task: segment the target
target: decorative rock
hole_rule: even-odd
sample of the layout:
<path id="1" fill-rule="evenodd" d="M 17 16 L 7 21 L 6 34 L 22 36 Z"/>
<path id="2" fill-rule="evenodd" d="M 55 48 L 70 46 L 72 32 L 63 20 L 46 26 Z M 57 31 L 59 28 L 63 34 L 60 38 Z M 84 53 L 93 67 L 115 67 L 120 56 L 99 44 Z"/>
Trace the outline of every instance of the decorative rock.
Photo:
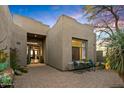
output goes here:
<path id="1" fill-rule="evenodd" d="M 22 72 L 18 70 L 15 70 L 15 75 L 22 75 Z"/>

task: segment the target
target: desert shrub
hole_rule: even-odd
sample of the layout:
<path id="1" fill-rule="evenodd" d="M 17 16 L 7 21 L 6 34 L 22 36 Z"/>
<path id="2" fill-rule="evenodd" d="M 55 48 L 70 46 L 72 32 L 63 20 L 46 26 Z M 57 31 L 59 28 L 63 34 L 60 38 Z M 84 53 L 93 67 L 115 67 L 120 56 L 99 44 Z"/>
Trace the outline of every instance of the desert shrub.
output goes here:
<path id="1" fill-rule="evenodd" d="M 119 73 L 124 73 L 124 32 L 120 31 L 118 32 L 117 32 L 112 36 L 111 41 L 108 47 L 109 48 L 107 56 L 108 62 L 109 62 L 110 66 L 111 69 L 117 71 Z"/>
<path id="2" fill-rule="evenodd" d="M 10 65 L 13 69 L 16 75 L 21 75 L 21 71 L 23 73 L 27 73 L 29 71 L 24 67 L 23 67 L 16 63 L 19 61 L 18 58 L 17 53 L 17 49 L 11 49 L 10 54 Z"/>

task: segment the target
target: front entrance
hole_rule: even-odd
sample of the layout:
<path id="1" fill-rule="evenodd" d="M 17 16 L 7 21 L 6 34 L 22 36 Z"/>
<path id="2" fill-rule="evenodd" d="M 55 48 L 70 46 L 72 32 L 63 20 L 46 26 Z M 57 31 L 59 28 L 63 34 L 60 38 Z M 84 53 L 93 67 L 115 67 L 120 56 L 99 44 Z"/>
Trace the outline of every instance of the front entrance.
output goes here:
<path id="1" fill-rule="evenodd" d="M 27 56 L 31 57 L 29 58 L 30 60 L 30 62 L 28 62 L 33 64 L 36 63 L 40 63 L 41 62 L 40 59 L 40 54 L 41 56 L 40 50 L 41 50 L 40 46 L 31 44 L 27 44 L 29 45 L 27 47 L 31 49 L 28 49 L 28 52 L 31 53 Z M 31 56 L 29 56 L 29 55 L 30 55 Z"/>
<path id="2" fill-rule="evenodd" d="M 45 36 L 39 35 L 28 33 L 27 36 L 27 64 L 31 64 L 44 63 L 45 57 Z"/>

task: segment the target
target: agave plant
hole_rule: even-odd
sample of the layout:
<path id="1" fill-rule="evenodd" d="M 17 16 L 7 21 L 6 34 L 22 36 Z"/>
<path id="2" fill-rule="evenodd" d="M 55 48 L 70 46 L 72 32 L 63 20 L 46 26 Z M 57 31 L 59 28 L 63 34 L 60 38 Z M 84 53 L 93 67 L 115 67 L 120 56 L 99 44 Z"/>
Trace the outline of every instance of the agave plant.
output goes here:
<path id="1" fill-rule="evenodd" d="M 124 83 L 124 32 L 123 31 L 119 31 L 117 32 L 111 37 L 111 41 L 108 47 L 109 48 L 108 52 L 107 57 L 109 61 L 110 67 L 111 69 L 116 71 L 116 73 L 117 71 L 119 75 L 123 80 Z"/>

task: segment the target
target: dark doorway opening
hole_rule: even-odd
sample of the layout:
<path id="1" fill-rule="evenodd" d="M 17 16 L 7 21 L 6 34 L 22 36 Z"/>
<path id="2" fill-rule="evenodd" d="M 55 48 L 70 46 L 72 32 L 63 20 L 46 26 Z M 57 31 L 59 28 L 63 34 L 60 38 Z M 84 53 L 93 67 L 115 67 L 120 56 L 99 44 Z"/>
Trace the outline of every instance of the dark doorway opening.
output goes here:
<path id="1" fill-rule="evenodd" d="M 44 63 L 45 57 L 44 53 L 45 51 L 45 44 L 46 36 L 37 34 L 27 33 L 27 64 L 33 64 L 40 63 Z"/>

